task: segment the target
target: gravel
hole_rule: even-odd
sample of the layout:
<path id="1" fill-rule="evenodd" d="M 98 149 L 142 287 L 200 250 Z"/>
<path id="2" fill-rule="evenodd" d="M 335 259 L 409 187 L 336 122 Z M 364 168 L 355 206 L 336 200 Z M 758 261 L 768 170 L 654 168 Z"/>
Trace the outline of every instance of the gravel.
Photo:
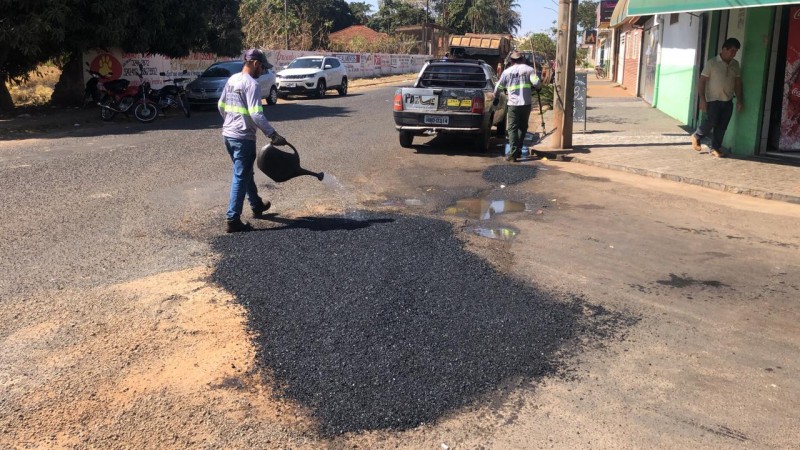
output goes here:
<path id="1" fill-rule="evenodd" d="M 566 359 L 586 336 L 611 336 L 615 327 L 606 311 L 584 307 L 586 303 L 545 291 L 504 275 L 464 247 L 448 222 L 428 218 L 359 212 L 359 221 L 341 217 L 305 218 L 286 225 L 243 234 L 221 236 L 212 243 L 221 258 L 211 278 L 232 293 L 247 310 L 249 325 L 255 336 L 258 363 L 266 380 L 282 395 L 310 411 L 322 435 L 382 429 L 407 429 L 435 420 L 502 388 L 504 382 L 520 377 L 532 381 L 560 373 Z"/>
<path id="2" fill-rule="evenodd" d="M 483 179 L 491 183 L 510 185 L 517 184 L 535 178 L 537 171 L 537 167 L 532 165 L 518 165 L 504 164 L 490 166 L 482 172 Z"/>

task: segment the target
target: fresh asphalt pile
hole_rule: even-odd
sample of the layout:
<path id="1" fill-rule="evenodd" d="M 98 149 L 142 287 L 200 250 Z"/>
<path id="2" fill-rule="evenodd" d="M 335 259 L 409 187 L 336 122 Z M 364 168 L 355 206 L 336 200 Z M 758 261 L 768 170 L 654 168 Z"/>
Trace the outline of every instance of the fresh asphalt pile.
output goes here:
<path id="1" fill-rule="evenodd" d="M 361 212 L 359 221 L 340 217 L 306 218 L 250 233 L 218 237 L 212 244 L 221 257 L 212 279 L 233 294 L 247 310 L 249 326 L 254 333 L 258 362 L 265 378 L 283 396 L 310 410 L 322 435 L 377 429 L 405 429 L 428 423 L 486 396 L 513 379 L 535 380 L 564 372 L 566 359 L 590 338 L 613 335 L 617 317 L 599 308 L 587 308 L 584 302 L 553 294 L 504 275 L 476 255 L 465 250 L 449 223 L 429 218 Z"/>
<path id="2" fill-rule="evenodd" d="M 516 165 L 504 164 L 502 165 L 493 165 L 486 168 L 482 174 L 483 179 L 491 183 L 510 185 L 517 184 L 535 178 L 537 173 L 537 167 L 532 165 Z"/>

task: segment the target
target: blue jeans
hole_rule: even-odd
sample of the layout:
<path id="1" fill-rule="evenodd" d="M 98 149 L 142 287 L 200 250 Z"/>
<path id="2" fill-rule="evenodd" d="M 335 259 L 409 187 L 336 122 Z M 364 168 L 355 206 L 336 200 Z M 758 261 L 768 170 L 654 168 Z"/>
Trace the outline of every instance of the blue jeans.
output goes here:
<path id="1" fill-rule="evenodd" d="M 695 133 L 696 137 L 700 140 L 713 131 L 711 149 L 721 151 L 724 136 L 733 113 L 733 101 L 709 101 L 707 104 L 707 113 L 706 117 L 701 123 Z"/>
<path id="2" fill-rule="evenodd" d="M 245 195 L 247 195 L 251 207 L 255 207 L 261 205 L 262 200 L 260 199 L 254 179 L 254 170 L 253 168 L 256 157 L 256 143 L 255 141 L 223 137 L 225 145 L 233 164 L 232 178 L 227 215 L 226 216 L 228 220 L 238 219 L 242 213 Z"/>

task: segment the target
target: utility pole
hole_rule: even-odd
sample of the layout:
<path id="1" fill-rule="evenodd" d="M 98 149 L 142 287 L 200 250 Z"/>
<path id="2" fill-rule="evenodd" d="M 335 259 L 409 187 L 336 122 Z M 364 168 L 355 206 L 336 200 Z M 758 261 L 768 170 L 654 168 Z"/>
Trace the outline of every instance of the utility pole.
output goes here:
<path id="1" fill-rule="evenodd" d="M 557 48 L 556 63 L 557 67 L 554 100 L 554 124 L 556 130 L 551 140 L 553 149 L 572 149 L 574 90 L 577 38 L 576 34 L 577 24 L 578 0 L 559 0 Z"/>

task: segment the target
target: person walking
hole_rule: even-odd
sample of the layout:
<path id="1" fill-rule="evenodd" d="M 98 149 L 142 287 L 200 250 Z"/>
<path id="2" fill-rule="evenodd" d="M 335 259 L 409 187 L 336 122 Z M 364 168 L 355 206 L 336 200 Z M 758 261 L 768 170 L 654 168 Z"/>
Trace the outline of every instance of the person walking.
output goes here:
<path id="1" fill-rule="evenodd" d="M 541 89 L 541 84 L 534 68 L 526 64 L 523 55 L 517 51 L 513 51 L 509 56 L 511 66 L 505 69 L 502 73 L 494 91 L 494 107 L 499 104 L 499 92 L 503 89 L 507 90 L 507 100 L 506 117 L 507 131 L 510 150 L 506 157 L 507 161 L 516 161 L 520 155 L 527 131 L 529 119 L 532 107 L 532 89 Z"/>
<path id="2" fill-rule="evenodd" d="M 707 61 L 699 80 L 698 91 L 700 111 L 706 112 L 706 116 L 697 129 L 691 136 L 692 148 L 697 151 L 701 150 L 701 142 L 703 138 L 711 133 L 711 154 L 716 157 L 724 157 L 722 142 L 733 112 L 733 97 L 736 97 L 736 112 L 741 112 L 744 107 L 740 67 L 739 62 L 734 59 L 741 46 L 740 42 L 735 38 L 729 38 L 724 42 L 719 55 Z"/>
<path id="3" fill-rule="evenodd" d="M 250 49 L 245 53 L 243 71 L 230 77 L 223 89 L 218 104 L 218 109 L 224 121 L 222 129 L 223 140 L 233 165 L 229 202 L 226 217 L 226 233 L 250 231 L 254 228 L 249 223 L 240 221 L 246 195 L 254 217 L 259 217 L 271 207 L 271 203 L 263 201 L 259 196 L 254 179 L 254 165 L 256 157 L 256 129 L 260 129 L 271 141 L 273 145 L 287 145 L 286 140 L 276 132 L 264 115 L 259 84 L 256 80 L 269 68 L 266 56 L 259 49 Z"/>

